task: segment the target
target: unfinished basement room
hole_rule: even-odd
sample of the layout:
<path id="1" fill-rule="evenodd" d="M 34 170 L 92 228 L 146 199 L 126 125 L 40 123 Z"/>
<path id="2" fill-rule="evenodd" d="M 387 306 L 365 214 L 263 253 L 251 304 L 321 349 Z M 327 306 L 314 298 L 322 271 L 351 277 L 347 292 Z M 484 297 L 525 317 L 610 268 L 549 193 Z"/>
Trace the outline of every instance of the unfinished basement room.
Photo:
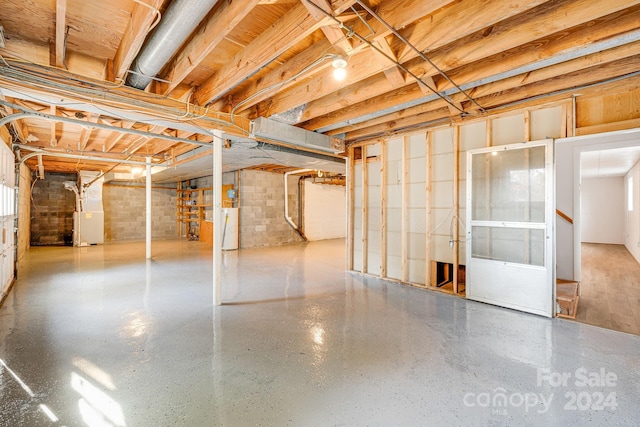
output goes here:
<path id="1" fill-rule="evenodd" d="M 0 427 L 76 426 L 99 427 L 168 426 L 639 426 L 640 417 L 640 1 L 623 0 L 1 0 L 0 13 Z"/>

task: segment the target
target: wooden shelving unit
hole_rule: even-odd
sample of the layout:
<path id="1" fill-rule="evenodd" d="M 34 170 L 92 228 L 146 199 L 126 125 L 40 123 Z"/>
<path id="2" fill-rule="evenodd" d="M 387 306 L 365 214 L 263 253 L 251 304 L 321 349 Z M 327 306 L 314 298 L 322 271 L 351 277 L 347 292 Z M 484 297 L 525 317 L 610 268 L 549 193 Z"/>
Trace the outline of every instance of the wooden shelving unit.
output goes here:
<path id="1" fill-rule="evenodd" d="M 205 191 L 212 191 L 214 187 L 190 188 L 188 181 L 185 183 L 178 183 L 176 191 L 177 192 L 176 203 L 176 235 L 190 238 L 193 240 L 198 240 L 205 218 L 205 209 L 214 206 L 209 203 L 204 203 L 205 199 L 204 194 Z M 222 185 L 223 207 L 233 207 L 233 200 L 227 197 L 227 190 L 233 189 L 233 185 Z"/>
<path id="2" fill-rule="evenodd" d="M 178 183 L 176 202 L 176 231 L 179 236 L 191 237 L 195 240 L 199 235 L 200 223 L 205 219 L 205 208 L 213 206 L 209 204 L 204 203 L 204 191 L 212 191 L 213 187 L 194 188 L 182 188 L 185 184 Z"/>

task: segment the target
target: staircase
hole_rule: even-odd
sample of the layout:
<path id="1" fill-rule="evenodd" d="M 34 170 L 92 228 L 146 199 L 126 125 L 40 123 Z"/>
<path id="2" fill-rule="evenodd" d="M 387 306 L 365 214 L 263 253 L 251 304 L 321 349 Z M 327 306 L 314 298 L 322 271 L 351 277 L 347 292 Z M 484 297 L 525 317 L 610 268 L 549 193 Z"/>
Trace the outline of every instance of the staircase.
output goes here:
<path id="1" fill-rule="evenodd" d="M 556 290 L 556 297 L 557 317 L 567 318 L 572 319 L 576 319 L 579 297 L 579 282 L 560 279 L 557 279 Z"/>

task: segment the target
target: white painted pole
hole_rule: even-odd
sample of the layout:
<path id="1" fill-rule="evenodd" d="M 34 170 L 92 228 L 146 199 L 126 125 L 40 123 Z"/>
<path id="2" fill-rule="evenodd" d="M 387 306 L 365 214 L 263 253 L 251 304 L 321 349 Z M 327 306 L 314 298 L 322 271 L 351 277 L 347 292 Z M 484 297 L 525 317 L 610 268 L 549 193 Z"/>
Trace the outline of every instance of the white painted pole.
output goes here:
<path id="1" fill-rule="evenodd" d="M 215 129 L 213 143 L 213 305 L 222 305 L 222 232 L 223 228 L 222 213 L 222 131 Z"/>
<path id="2" fill-rule="evenodd" d="M 151 209 L 152 205 L 151 196 L 151 157 L 146 157 L 146 234 L 146 259 L 151 259 Z"/>

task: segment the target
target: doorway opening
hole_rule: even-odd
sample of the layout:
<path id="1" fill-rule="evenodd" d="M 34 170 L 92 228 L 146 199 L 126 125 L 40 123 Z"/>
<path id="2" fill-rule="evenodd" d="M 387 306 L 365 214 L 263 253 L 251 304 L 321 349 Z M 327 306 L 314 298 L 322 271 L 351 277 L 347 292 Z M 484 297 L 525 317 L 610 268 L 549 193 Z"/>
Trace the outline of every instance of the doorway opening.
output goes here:
<path id="1" fill-rule="evenodd" d="M 640 144 L 626 147 L 580 152 L 580 229 L 580 254 L 581 288 L 580 305 L 576 317 L 577 321 L 619 331 L 640 335 L 640 311 L 637 307 L 640 301 L 640 213 L 638 195 L 638 185 L 640 178 Z"/>

